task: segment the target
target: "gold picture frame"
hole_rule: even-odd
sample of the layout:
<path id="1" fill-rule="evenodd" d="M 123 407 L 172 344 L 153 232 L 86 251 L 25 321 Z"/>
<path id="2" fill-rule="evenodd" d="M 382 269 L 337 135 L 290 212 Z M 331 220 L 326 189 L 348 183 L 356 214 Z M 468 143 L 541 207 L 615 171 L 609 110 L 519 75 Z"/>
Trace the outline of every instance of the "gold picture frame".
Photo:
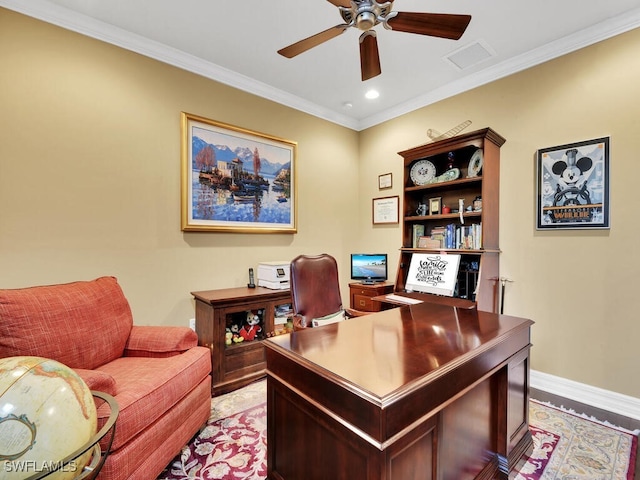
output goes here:
<path id="1" fill-rule="evenodd" d="M 296 142 L 257 132 L 187 113 L 181 111 L 181 231 L 253 233 L 296 233 L 297 196 L 295 163 L 297 146 Z"/>
<path id="2" fill-rule="evenodd" d="M 372 222 L 374 225 L 385 224 L 399 224 L 399 196 L 391 196 L 387 197 L 372 198 Z"/>
<path id="3" fill-rule="evenodd" d="M 430 198 L 429 201 L 429 215 L 437 215 L 441 214 L 441 197 L 436 197 L 434 198 Z"/>

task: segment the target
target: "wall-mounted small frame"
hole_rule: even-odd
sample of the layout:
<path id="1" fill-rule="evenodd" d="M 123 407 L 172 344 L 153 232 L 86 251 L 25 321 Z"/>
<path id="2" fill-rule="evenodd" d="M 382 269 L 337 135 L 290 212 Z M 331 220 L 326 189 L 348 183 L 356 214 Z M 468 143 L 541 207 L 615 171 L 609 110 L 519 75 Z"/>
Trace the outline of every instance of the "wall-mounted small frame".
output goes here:
<path id="1" fill-rule="evenodd" d="M 372 221 L 374 225 L 379 224 L 395 224 L 399 223 L 399 196 L 390 196 L 386 197 L 374 198 L 372 202 Z"/>
<path id="2" fill-rule="evenodd" d="M 441 197 L 437 197 L 433 198 L 429 198 L 429 214 L 432 215 L 437 215 L 441 214 Z"/>
<path id="3" fill-rule="evenodd" d="M 536 211 L 537 221 L 536 228 L 540 230 L 563 229 L 610 229 L 609 216 L 609 136 L 590 140 L 541 149 L 537 152 L 537 207 Z"/>
<path id="4" fill-rule="evenodd" d="M 378 176 L 378 183 L 379 189 L 387 189 L 392 188 L 392 173 L 385 173 L 387 174 L 382 174 Z"/>

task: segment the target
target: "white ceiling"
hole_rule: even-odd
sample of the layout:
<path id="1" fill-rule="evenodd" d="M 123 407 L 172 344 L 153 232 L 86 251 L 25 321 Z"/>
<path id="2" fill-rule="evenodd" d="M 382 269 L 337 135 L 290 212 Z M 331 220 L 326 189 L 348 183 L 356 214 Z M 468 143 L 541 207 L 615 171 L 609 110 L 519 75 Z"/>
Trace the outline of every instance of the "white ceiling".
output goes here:
<path id="1" fill-rule="evenodd" d="M 360 77 L 358 29 L 348 29 L 344 34 L 291 59 L 280 56 L 277 50 L 342 22 L 338 9 L 326 0 L 128 0 L 0 0 L 2 6 L 166 62 L 356 130 L 360 130 L 440 100 L 640 26 L 640 8 L 637 0 L 540 0 L 525 2 L 510 0 L 394 0 L 394 11 L 469 14 L 473 17 L 464 35 L 457 41 L 387 30 L 380 25 L 376 27 L 383 74 L 363 82 Z M 444 58 L 451 53 L 478 43 L 495 55 L 461 71 Z M 363 93 L 372 88 L 379 90 L 380 98 L 366 101 Z"/>

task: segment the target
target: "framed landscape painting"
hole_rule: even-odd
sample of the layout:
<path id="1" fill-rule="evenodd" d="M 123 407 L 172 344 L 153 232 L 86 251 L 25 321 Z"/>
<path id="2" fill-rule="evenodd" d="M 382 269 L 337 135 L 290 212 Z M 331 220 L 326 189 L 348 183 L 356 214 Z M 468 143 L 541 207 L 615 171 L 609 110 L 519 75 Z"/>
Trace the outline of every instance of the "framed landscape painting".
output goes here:
<path id="1" fill-rule="evenodd" d="M 295 178 L 296 142 L 286 140 L 181 112 L 181 178 L 182 182 L 181 209 L 181 225 L 183 231 L 236 232 L 245 233 L 296 233 L 296 185 Z"/>
<path id="2" fill-rule="evenodd" d="M 610 229 L 609 210 L 609 136 L 586 141 L 540 149 L 537 156 L 537 206 L 536 213 L 538 230 L 563 229 Z"/>

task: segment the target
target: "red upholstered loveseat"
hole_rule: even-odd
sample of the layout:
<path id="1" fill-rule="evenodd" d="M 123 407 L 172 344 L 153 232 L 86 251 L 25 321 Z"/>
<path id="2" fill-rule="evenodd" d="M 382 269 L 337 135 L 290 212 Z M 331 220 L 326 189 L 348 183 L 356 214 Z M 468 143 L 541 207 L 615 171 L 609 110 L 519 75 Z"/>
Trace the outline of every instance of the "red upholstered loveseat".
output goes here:
<path id="1" fill-rule="evenodd" d="M 0 290 L 0 357 L 31 355 L 54 359 L 74 369 L 92 389 L 111 394 L 118 403 L 120 411 L 111 452 L 98 478 L 102 480 L 154 479 L 209 418 L 211 398 L 211 356 L 208 349 L 198 346 L 196 333 L 186 327 L 134 326 L 129 305 L 116 279 L 112 277 L 102 277 L 92 281 L 17 289 Z M 110 414 L 106 404 L 98 410 L 100 426 Z"/>

